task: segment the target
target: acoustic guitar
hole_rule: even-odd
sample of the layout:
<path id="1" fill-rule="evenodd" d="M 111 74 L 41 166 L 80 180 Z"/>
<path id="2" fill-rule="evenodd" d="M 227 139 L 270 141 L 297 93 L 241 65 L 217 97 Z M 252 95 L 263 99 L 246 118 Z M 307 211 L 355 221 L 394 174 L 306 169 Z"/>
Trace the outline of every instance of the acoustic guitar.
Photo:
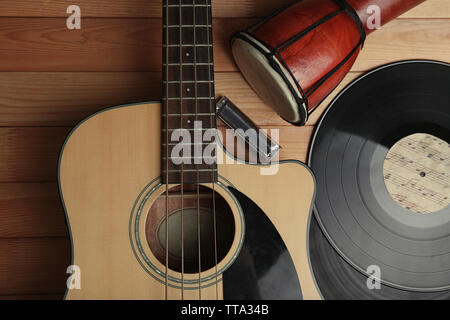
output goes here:
<path id="1" fill-rule="evenodd" d="M 262 174 L 262 169 L 269 169 L 269 165 L 253 165 L 238 161 L 224 150 L 215 136 L 205 143 L 182 144 L 197 152 L 182 154 L 183 164 L 175 162 L 174 150 L 181 145 L 172 139 L 177 131 L 200 134 L 216 130 L 211 5 L 211 0 L 168 0 L 163 2 L 163 101 L 120 106 L 101 111 L 81 122 L 69 135 L 61 153 L 59 167 L 59 186 L 72 241 L 72 265 L 77 266 L 79 286 L 67 290 L 66 299 L 209 299 L 319 299 L 309 263 L 307 234 L 316 184 L 311 172 L 304 164 L 297 161 L 279 162 L 276 174 Z M 200 157 L 212 146 L 211 157 Z"/>

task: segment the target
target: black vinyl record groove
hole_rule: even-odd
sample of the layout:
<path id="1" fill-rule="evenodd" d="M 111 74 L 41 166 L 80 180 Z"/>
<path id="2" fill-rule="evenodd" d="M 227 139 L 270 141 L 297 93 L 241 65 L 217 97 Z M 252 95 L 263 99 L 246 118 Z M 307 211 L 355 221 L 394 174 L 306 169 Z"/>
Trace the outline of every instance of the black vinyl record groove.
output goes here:
<path id="1" fill-rule="evenodd" d="M 412 298 L 416 297 L 411 291 L 417 291 L 417 297 L 428 292 L 443 291 L 436 296 L 448 295 L 445 291 L 450 289 L 450 205 L 438 212 L 427 215 L 412 212 L 398 205 L 389 194 L 384 183 L 383 164 L 389 149 L 402 138 L 417 133 L 430 134 L 450 143 L 450 64 L 428 61 L 406 61 L 385 66 L 368 73 L 351 84 L 332 102 L 318 126 L 311 149 L 309 163 L 316 176 L 317 190 L 315 205 L 315 215 L 317 222 L 331 246 L 326 248 L 312 222 L 310 240 L 312 263 L 319 283 L 325 265 L 332 267 L 338 265 L 349 280 L 367 276 L 367 269 L 371 266 L 378 266 L 381 270 L 381 282 L 390 287 L 384 297 Z M 360 275 L 349 272 L 358 270 Z"/>
<path id="2" fill-rule="evenodd" d="M 310 257 L 317 285 L 320 289 L 323 298 L 327 300 L 450 300 L 450 290 L 435 292 L 423 292 L 409 291 L 395 288 L 381 284 L 380 289 L 376 288 L 370 289 L 367 285 L 368 277 L 354 268 L 343 259 L 334 249 L 326 238 L 319 226 L 314 216 L 311 222 L 309 239 L 310 243 Z"/>

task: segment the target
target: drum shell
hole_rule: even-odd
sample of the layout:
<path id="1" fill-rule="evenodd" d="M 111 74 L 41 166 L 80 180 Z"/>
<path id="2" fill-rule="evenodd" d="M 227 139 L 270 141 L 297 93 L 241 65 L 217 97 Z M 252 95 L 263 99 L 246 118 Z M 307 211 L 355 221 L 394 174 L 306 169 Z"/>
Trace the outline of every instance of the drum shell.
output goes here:
<path id="1" fill-rule="evenodd" d="M 357 23 L 335 0 L 304 0 L 294 4 L 282 11 L 254 26 L 244 33 L 247 34 L 261 44 L 269 51 L 274 52 L 273 56 L 288 72 L 292 78 L 291 84 L 295 83 L 300 96 L 306 103 L 296 107 L 307 109 L 300 113 L 308 115 L 325 99 L 342 80 L 351 68 L 357 58 L 361 45 L 361 31 Z M 304 124 L 307 119 L 301 119 L 297 124 Z M 267 83 L 268 88 L 274 84 Z M 286 120 L 291 122 L 291 118 Z"/>
<path id="2" fill-rule="evenodd" d="M 360 32 L 354 20 L 347 13 L 343 12 L 317 27 L 283 51 L 280 55 L 306 94 L 322 77 L 323 77 L 340 63 L 357 45 L 361 36 Z M 252 32 L 255 36 L 274 48 L 278 46 L 296 34 L 304 30 L 322 18 L 340 9 L 334 1 L 324 0 L 315 1 L 307 0 L 299 3 L 257 28 Z M 335 88 L 351 68 L 359 52 L 357 49 L 346 64 L 342 67 L 308 98 L 309 105 L 308 109 L 309 113 Z"/>

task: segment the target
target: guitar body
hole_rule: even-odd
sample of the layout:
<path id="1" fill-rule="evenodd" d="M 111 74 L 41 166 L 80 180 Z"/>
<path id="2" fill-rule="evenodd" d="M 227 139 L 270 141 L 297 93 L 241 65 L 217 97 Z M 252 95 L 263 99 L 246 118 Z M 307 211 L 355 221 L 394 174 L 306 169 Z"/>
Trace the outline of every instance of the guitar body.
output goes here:
<path id="1" fill-rule="evenodd" d="M 213 189 L 228 207 L 232 223 L 227 250 L 217 264 L 198 275 L 194 272 L 182 274 L 175 268 L 170 268 L 166 279 L 164 264 L 158 258 L 158 231 L 153 230 L 151 215 L 159 198 L 165 194 L 166 185 L 160 183 L 161 167 L 161 104 L 151 103 L 118 107 L 105 110 L 85 120 L 70 134 L 62 150 L 59 167 L 59 184 L 72 242 L 72 264 L 79 267 L 81 289 L 67 290 L 66 299 L 144 299 L 157 300 L 166 298 L 175 299 L 319 299 L 320 295 L 313 279 L 308 256 L 308 229 L 315 189 L 314 179 L 309 169 L 300 162 L 281 162 L 275 175 L 261 175 L 261 166 L 238 163 L 227 154 L 218 152 L 225 162 L 218 165 L 218 182 L 213 186 L 205 184 L 204 189 Z"/>

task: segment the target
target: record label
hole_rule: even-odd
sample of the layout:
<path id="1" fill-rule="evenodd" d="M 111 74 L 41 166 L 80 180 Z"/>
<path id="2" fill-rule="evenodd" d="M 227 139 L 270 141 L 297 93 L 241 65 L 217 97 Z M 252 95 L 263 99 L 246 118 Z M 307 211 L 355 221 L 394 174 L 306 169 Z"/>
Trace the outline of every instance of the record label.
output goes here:
<path id="1" fill-rule="evenodd" d="M 427 134 L 417 133 L 402 139 L 393 146 L 389 151 L 384 163 L 383 171 L 385 184 L 390 195 L 400 206 L 415 213 L 428 214 L 435 213 L 442 210 L 450 204 L 450 145 L 437 137 Z"/>

